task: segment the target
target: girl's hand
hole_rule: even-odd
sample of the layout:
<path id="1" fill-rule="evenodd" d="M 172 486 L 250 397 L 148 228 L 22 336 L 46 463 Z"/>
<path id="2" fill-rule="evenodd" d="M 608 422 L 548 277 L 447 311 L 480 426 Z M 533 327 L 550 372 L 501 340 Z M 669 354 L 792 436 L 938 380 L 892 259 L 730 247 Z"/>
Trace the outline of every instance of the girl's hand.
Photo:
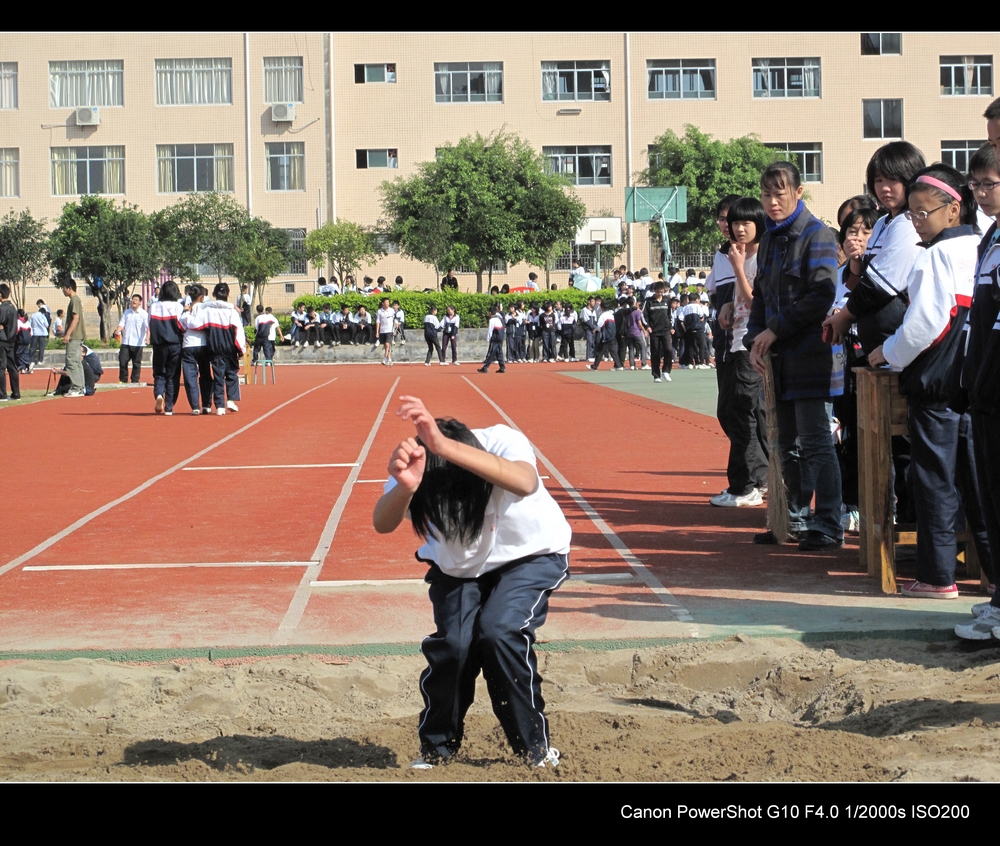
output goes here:
<path id="1" fill-rule="evenodd" d="M 419 398 L 404 395 L 400 397 L 402 404 L 396 414 L 404 420 L 410 420 L 415 427 L 418 436 L 426 448 L 437 455 L 441 455 L 448 443 L 448 439 L 440 432 L 435 419 L 426 408 Z"/>
<path id="2" fill-rule="evenodd" d="M 398 485 L 411 493 L 415 492 L 419 486 L 424 472 L 426 455 L 424 448 L 417 444 L 415 439 L 409 438 L 400 443 L 390 459 L 388 470 L 390 476 L 396 480 Z"/>
<path id="3" fill-rule="evenodd" d="M 868 362 L 870 367 L 878 367 L 887 364 L 887 362 L 883 354 L 883 346 L 881 344 L 868 355 Z"/>
<path id="4" fill-rule="evenodd" d="M 746 245 L 741 243 L 730 242 L 730 248 L 728 254 L 729 260 L 733 267 L 743 269 L 745 264 L 746 252 Z"/>

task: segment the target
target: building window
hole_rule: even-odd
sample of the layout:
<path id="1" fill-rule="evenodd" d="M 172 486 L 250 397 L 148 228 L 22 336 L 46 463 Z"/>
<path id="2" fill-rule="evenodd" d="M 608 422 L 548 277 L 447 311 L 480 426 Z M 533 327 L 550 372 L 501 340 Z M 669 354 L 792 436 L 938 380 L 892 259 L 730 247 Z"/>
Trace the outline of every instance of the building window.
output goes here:
<path id="1" fill-rule="evenodd" d="M 881 100 L 877 99 L 871 100 L 865 99 L 863 103 L 863 130 L 864 138 L 903 138 L 902 121 L 902 99 Z"/>
<path id="2" fill-rule="evenodd" d="M 544 101 L 607 101 L 611 100 L 610 83 L 610 61 L 564 61 L 562 62 L 542 62 L 542 96 Z"/>
<path id="3" fill-rule="evenodd" d="M 234 181 L 233 144 L 181 144 L 176 145 L 157 145 L 157 189 L 159 193 L 182 193 L 216 191 L 233 192 Z"/>
<path id="4" fill-rule="evenodd" d="M 398 168 L 398 150 L 394 148 L 388 149 L 362 149 L 356 150 L 356 164 L 358 169 L 379 168 Z"/>
<path id="5" fill-rule="evenodd" d="M 611 146 L 578 146 L 576 147 L 543 147 L 542 153 L 551 172 L 566 175 L 574 185 L 611 185 Z"/>
<path id="6" fill-rule="evenodd" d="M 155 59 L 156 105 L 173 105 L 232 104 L 232 60 L 228 58 L 199 58 L 195 59 Z"/>
<path id="7" fill-rule="evenodd" d="M 19 197 L 19 148 L 0 148 L 0 197 Z"/>
<path id="8" fill-rule="evenodd" d="M 295 283 L 285 283 L 284 289 L 286 294 L 295 294 Z"/>
<path id="9" fill-rule="evenodd" d="M 969 161 L 976 151 L 984 144 L 986 140 L 942 140 L 941 145 L 941 161 L 957 170 L 964 175 L 969 169 Z"/>
<path id="10" fill-rule="evenodd" d="M 822 143 L 770 143 L 765 146 L 781 152 L 785 160 L 794 163 L 799 170 L 804 182 L 819 183 L 823 181 L 822 160 Z"/>
<path id="11" fill-rule="evenodd" d="M 18 104 L 17 73 L 18 67 L 16 62 L 0 62 L 0 109 L 18 109 Z"/>
<path id="12" fill-rule="evenodd" d="M 386 255 L 393 254 L 399 254 L 400 250 L 399 242 L 391 238 L 388 233 L 376 233 L 374 237 L 377 245 Z"/>
<path id="13" fill-rule="evenodd" d="M 123 60 L 108 60 L 104 61 L 85 61 L 49 62 L 49 92 L 50 108 L 87 106 L 92 107 L 123 106 Z"/>
<path id="14" fill-rule="evenodd" d="M 52 194 L 58 196 L 97 194 L 125 194 L 124 163 L 124 146 L 90 146 L 86 147 L 51 147 L 52 173 Z"/>
<path id="15" fill-rule="evenodd" d="M 503 62 L 480 62 L 458 63 L 435 63 L 435 101 L 439 103 L 460 102 L 503 102 Z"/>
<path id="16" fill-rule="evenodd" d="M 396 83 L 396 67 L 395 63 L 385 63 L 383 64 L 354 64 L 355 84 L 376 83 Z"/>
<path id="17" fill-rule="evenodd" d="M 715 59 L 684 59 L 682 60 L 647 60 L 647 99 L 716 99 L 715 74 Z"/>
<path id="18" fill-rule="evenodd" d="M 861 33 L 861 55 L 901 55 L 901 33 Z"/>
<path id="19" fill-rule="evenodd" d="M 941 96 L 966 96 L 993 95 L 992 77 L 992 55 L 951 55 L 940 57 L 940 74 Z"/>
<path id="20" fill-rule="evenodd" d="M 266 144 L 266 190 L 271 191 L 298 191 L 305 190 L 304 167 L 304 142 L 275 142 Z"/>
<path id="21" fill-rule="evenodd" d="M 269 104 L 282 103 L 303 103 L 303 61 L 301 56 L 297 57 L 264 57 L 264 74 L 265 102 Z"/>
<path id="22" fill-rule="evenodd" d="M 307 263 L 304 250 L 304 244 L 307 231 L 303 228 L 291 228 L 285 230 L 289 234 L 291 257 L 287 269 L 280 275 L 305 275 L 307 272 Z"/>
<path id="23" fill-rule="evenodd" d="M 752 60 L 753 74 L 753 97 L 821 97 L 820 58 L 766 58 Z"/>

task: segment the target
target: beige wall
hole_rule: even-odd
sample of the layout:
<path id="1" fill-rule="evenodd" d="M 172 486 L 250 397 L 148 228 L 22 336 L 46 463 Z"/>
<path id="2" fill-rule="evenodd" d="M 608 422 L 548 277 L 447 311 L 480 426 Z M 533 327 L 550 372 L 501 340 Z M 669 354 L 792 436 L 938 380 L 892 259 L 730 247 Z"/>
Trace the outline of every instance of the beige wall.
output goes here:
<path id="1" fill-rule="evenodd" d="M 17 147 L 20 155 L 20 198 L 0 198 L 0 213 L 26 208 L 53 221 L 70 197 L 52 197 L 50 147 L 72 145 L 125 145 L 127 199 L 152 212 L 182 198 L 156 192 L 156 145 L 168 143 L 233 143 L 236 198 L 279 227 L 314 229 L 333 207 L 338 216 L 373 227 L 381 217 L 379 186 L 384 179 L 409 176 L 441 146 L 474 132 L 488 134 L 501 129 L 526 137 L 540 152 L 543 146 L 608 145 L 612 148 L 612 185 L 577 188 L 592 214 L 603 208 L 624 215 L 623 190 L 646 165 L 646 147 L 668 128 L 681 133 L 688 122 L 721 139 L 755 133 L 765 142 L 822 142 L 824 181 L 807 185 L 814 213 L 832 220 L 840 201 L 862 189 L 866 161 L 883 141 L 863 139 L 861 101 L 865 98 L 902 98 L 904 137 L 922 149 L 930 162 L 940 158 L 942 140 L 986 139 L 982 112 L 996 94 L 967 97 L 942 96 L 939 84 L 939 55 L 992 54 L 996 33 L 903 33 L 901 56 L 861 56 L 859 33 L 790 34 L 644 33 L 295 33 L 127 34 L 24 34 L 0 43 L 0 62 L 18 62 L 18 109 L 0 112 L 0 147 Z M 76 128 L 70 108 L 49 108 L 48 61 L 73 59 L 121 59 L 124 63 L 124 107 L 102 107 L 100 127 Z M 204 106 L 156 106 L 154 62 L 155 58 L 231 57 L 233 104 Z M 542 100 L 541 62 L 567 59 L 610 61 L 611 102 L 551 102 Z M 435 103 L 434 63 L 495 60 L 503 63 L 503 103 Z M 753 98 L 751 59 L 795 56 L 821 59 L 820 98 Z M 647 59 L 715 59 L 716 99 L 648 100 Z M 303 56 L 303 97 L 294 124 L 274 124 L 264 100 L 263 56 Z M 272 141 L 302 141 L 305 151 L 305 190 L 265 191 L 265 144 Z M 434 270 L 392 254 L 367 270 L 371 276 L 403 274 L 408 288 L 435 285 Z M 314 270 L 304 276 L 278 276 L 268 290 L 268 301 L 280 307 L 313 288 Z M 395 62 L 396 84 L 355 84 L 354 64 Z M 356 168 L 356 149 L 398 149 L 399 169 Z M 632 267 L 649 261 L 646 225 L 633 225 Z M 494 281 L 521 282 L 529 268 L 520 265 Z M 47 300 L 55 300 L 47 283 L 39 289 Z M 579 114 L 556 114 L 566 107 L 580 109 Z M 295 293 L 284 295 L 285 284 L 294 284 Z M 330 80 L 324 55 L 332 56 Z"/>

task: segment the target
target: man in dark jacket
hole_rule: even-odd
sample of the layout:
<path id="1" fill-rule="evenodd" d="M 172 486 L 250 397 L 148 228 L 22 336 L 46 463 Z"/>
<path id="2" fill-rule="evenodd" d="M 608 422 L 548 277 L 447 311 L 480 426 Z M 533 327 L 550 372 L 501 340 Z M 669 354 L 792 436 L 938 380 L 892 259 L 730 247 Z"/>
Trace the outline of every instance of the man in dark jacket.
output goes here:
<path id="1" fill-rule="evenodd" d="M 6 284 L 0 284 L 0 401 L 16 400 L 20 399 L 19 376 L 14 350 L 18 320 L 17 311 L 10 299 L 10 287 Z M 9 375 L 10 383 L 10 394 L 7 394 L 5 374 Z"/>
<path id="2" fill-rule="evenodd" d="M 803 192 L 799 170 L 790 162 L 777 162 L 761 173 L 762 203 L 768 218 L 758 253 L 758 269 L 745 344 L 751 352 L 751 364 L 763 375 L 769 353 L 772 362 L 782 468 L 787 489 L 792 531 L 798 536 L 801 551 L 834 549 L 843 545 L 841 514 L 841 476 L 834 446 L 828 402 L 843 393 L 843 357 L 822 340 L 822 324 L 834 301 L 837 264 L 836 241 L 830 229 L 808 211 L 801 199 Z M 776 543 L 776 537 L 769 531 L 754 537 L 756 543 Z M 815 491 L 816 511 L 810 516 L 810 504 Z"/>

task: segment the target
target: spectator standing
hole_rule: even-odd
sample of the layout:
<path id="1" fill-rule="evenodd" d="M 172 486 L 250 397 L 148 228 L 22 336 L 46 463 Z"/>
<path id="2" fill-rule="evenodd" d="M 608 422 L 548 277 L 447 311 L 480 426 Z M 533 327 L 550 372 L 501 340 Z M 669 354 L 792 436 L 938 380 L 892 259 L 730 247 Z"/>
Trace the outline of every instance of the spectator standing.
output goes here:
<path id="1" fill-rule="evenodd" d="M 137 294 L 132 296 L 129 309 L 123 314 L 114 334 L 121 344 L 119 351 L 119 382 L 124 383 L 129 380 L 129 365 L 131 362 L 131 383 L 138 384 L 141 380 L 141 368 L 144 346 L 150 343 L 150 326 L 149 315 L 142 307 L 142 297 Z"/>

